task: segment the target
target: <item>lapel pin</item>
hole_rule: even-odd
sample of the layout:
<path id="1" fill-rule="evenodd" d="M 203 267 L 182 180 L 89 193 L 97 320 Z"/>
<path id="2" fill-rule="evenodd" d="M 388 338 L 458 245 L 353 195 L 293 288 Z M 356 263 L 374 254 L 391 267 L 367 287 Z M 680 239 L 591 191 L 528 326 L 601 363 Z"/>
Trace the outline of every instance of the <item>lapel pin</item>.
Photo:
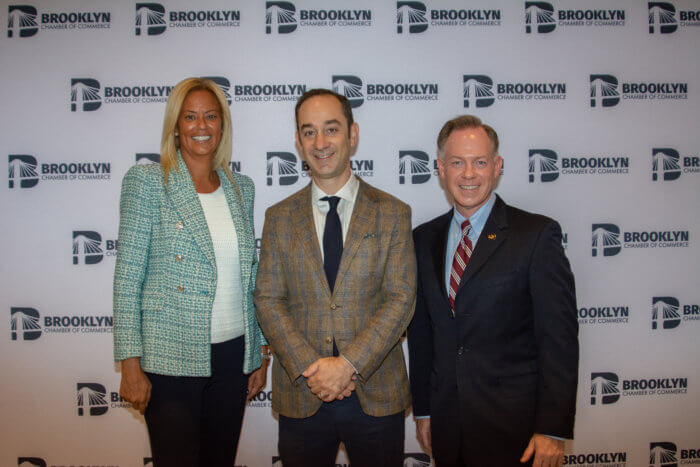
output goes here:
<path id="1" fill-rule="evenodd" d="M 492 234 L 494 233 L 490 234 L 489 233 L 488 238 L 489 240 L 493 240 L 496 239 L 496 234 Z"/>

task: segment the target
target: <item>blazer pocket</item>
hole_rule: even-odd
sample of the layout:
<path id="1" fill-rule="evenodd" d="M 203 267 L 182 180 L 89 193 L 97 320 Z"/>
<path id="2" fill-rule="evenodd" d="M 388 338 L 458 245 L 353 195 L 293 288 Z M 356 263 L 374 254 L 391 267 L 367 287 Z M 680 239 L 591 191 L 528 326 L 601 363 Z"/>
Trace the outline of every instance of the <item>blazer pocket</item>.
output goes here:
<path id="1" fill-rule="evenodd" d="M 159 292 L 142 292 L 141 303 L 141 310 L 146 311 L 161 311 L 163 307 L 164 301 L 164 295 Z"/>

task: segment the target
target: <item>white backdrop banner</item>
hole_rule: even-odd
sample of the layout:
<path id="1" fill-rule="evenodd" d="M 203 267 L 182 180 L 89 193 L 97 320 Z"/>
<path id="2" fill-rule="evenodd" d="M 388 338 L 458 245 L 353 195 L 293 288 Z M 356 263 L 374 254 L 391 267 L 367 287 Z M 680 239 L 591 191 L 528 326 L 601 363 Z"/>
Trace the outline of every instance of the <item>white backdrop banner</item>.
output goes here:
<path id="1" fill-rule="evenodd" d="M 700 217 L 700 3 L 696 0 L 659 1 L 607 0 L 492 1 L 484 0 L 368 1 L 308 0 L 252 2 L 231 0 L 137 2 L 97 0 L 1 1 L 0 16 L 6 29 L 0 36 L 0 155 L 7 160 L 7 186 L 0 195 L 3 217 L 0 309 L 4 310 L 5 331 L 0 334 L 0 431 L 0 465 L 67 466 L 144 466 L 152 462 L 143 418 L 118 397 L 120 372 L 112 362 L 112 279 L 117 243 L 120 180 L 132 164 L 157 162 L 165 101 L 173 85 L 187 76 L 212 77 L 228 94 L 234 126 L 233 169 L 251 176 L 256 184 L 255 229 L 260 237 L 265 209 L 310 182 L 294 145 L 294 102 L 304 91 L 316 87 L 332 88 L 350 98 L 360 129 L 360 144 L 351 162 L 353 170 L 365 180 L 412 205 L 414 227 L 450 209 L 436 173 L 436 136 L 444 121 L 462 113 L 476 114 L 499 131 L 505 167 L 497 192 L 511 205 L 552 216 L 562 224 L 566 251 L 576 275 L 581 354 L 575 439 L 566 445 L 567 466 L 670 466 L 700 463 L 700 366 L 700 284 L 698 280 Z M 277 466 L 277 425 L 269 387 L 247 407 L 237 466 Z M 409 415 L 406 428 L 406 465 L 427 465 Z M 337 464 L 349 462 L 342 451 Z"/>

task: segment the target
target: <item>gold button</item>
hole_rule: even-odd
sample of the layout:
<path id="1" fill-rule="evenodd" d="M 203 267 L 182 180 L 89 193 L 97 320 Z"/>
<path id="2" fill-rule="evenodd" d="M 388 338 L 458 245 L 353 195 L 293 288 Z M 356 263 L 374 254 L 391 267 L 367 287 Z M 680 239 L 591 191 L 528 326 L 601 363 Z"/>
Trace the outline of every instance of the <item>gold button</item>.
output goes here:
<path id="1" fill-rule="evenodd" d="M 331 337 L 327 337 L 325 340 L 327 344 L 331 344 L 332 343 L 332 339 Z"/>
<path id="2" fill-rule="evenodd" d="M 331 310 L 335 310 L 337 309 L 337 305 L 334 303 L 332 304 L 331 305 Z"/>
<path id="3" fill-rule="evenodd" d="M 178 285 L 177 288 L 178 291 L 180 292 L 184 292 L 185 289 L 184 288 L 182 285 Z"/>
<path id="4" fill-rule="evenodd" d="M 176 228 L 178 229 L 182 229 L 183 227 L 183 223 L 179 221 L 176 224 Z"/>
<path id="5" fill-rule="evenodd" d="M 175 256 L 175 260 L 179 262 L 181 262 L 183 258 L 182 257 L 180 254 L 176 254 Z"/>

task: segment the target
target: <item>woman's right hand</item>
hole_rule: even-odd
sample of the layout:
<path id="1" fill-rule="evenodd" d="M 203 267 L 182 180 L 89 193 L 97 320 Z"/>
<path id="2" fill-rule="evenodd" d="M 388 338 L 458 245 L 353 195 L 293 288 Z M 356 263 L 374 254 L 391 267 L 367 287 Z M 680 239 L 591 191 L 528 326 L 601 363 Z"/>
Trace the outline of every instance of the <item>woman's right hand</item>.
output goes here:
<path id="1" fill-rule="evenodd" d="M 137 410 L 143 415 L 151 395 L 151 384 L 141 367 L 140 362 L 140 357 L 132 357 L 121 361 L 121 375 L 120 393 L 121 397 L 132 404 L 133 408 Z"/>

